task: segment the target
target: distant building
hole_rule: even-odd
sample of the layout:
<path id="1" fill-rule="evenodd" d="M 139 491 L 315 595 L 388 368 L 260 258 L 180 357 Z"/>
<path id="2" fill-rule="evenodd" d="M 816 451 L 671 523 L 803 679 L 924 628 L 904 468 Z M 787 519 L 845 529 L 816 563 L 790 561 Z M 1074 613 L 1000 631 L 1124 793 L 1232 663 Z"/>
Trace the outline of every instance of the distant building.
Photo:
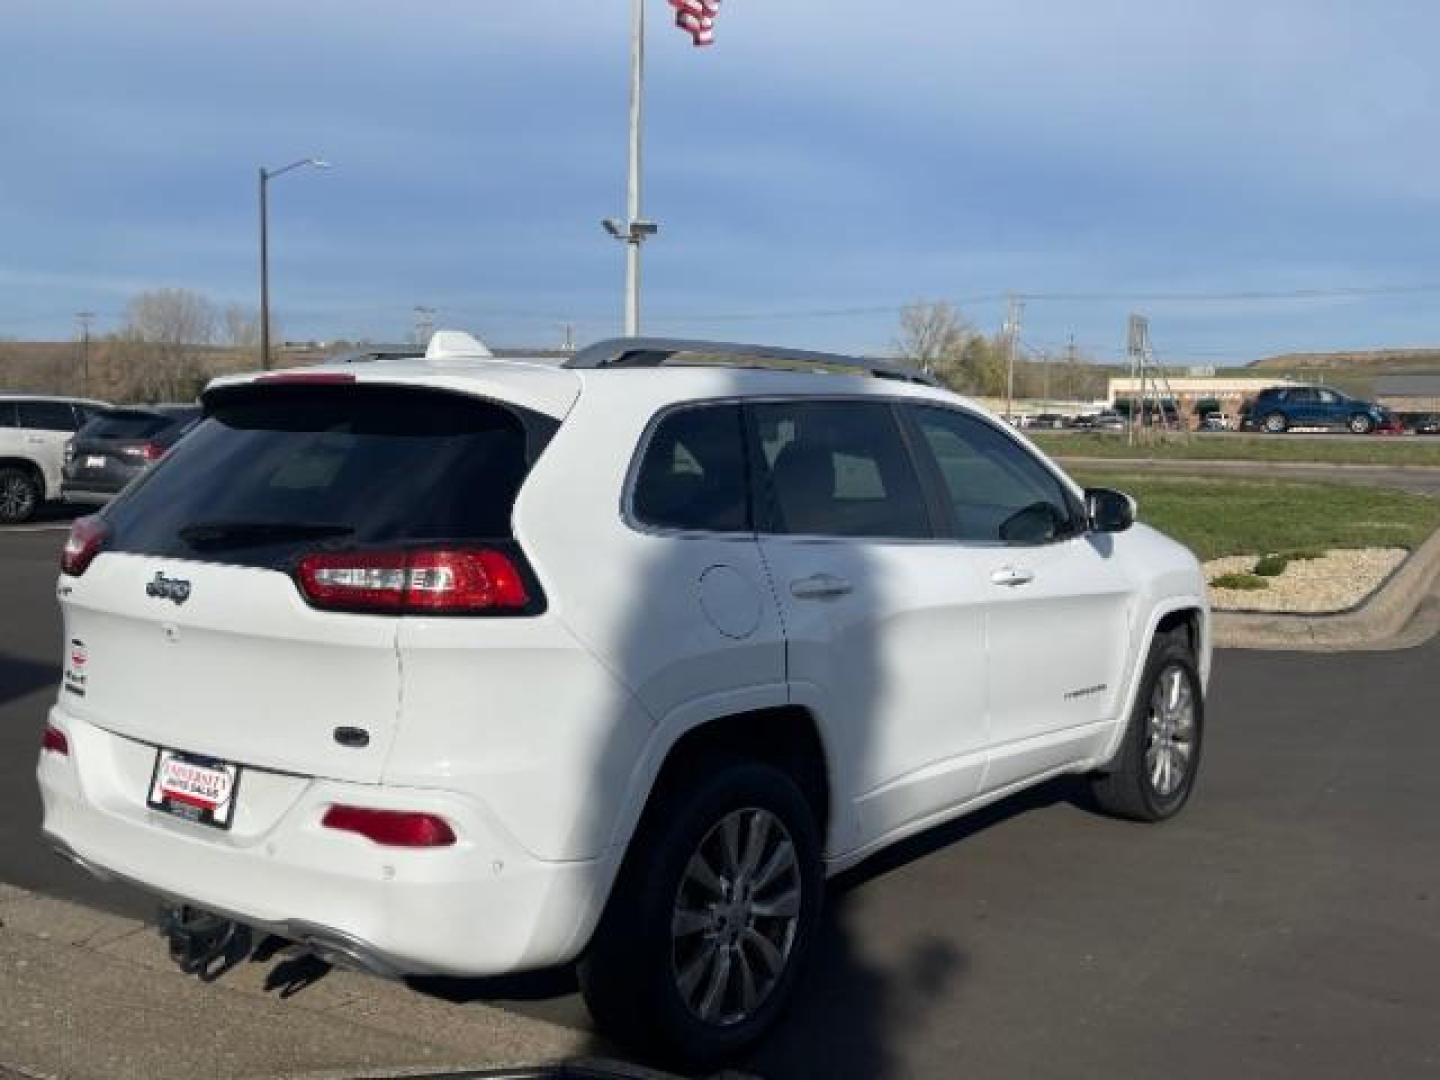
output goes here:
<path id="1" fill-rule="evenodd" d="M 1192 416 L 1200 412 L 1219 411 L 1232 416 L 1238 415 L 1244 403 L 1264 389 L 1277 386 L 1299 385 L 1295 380 L 1282 377 L 1234 376 L 1218 375 L 1213 377 L 1171 377 L 1167 380 L 1172 399 L 1182 416 Z M 1126 403 L 1138 397 L 1140 390 L 1139 380 L 1128 377 L 1116 377 L 1108 380 L 1108 400 L 1112 407 Z"/>
<path id="2" fill-rule="evenodd" d="M 1440 413 L 1440 374 L 1398 374 L 1376 376 L 1373 380 L 1374 397 L 1379 404 L 1397 413 Z"/>

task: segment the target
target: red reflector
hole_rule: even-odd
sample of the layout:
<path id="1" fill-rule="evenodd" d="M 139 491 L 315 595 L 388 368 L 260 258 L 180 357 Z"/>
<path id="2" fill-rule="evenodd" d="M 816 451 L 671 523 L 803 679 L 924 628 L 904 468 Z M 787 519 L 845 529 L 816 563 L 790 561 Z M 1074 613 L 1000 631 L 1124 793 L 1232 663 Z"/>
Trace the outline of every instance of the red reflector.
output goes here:
<path id="1" fill-rule="evenodd" d="M 58 729 L 47 724 L 42 734 L 42 750 L 59 754 L 63 756 L 69 756 L 68 740 L 65 734 Z"/>
<path id="2" fill-rule="evenodd" d="M 98 553 L 102 550 L 109 535 L 108 527 L 100 517 L 92 515 L 75 519 L 61 554 L 60 564 L 63 573 L 77 577 L 83 574 Z"/>
<path id="3" fill-rule="evenodd" d="M 442 818 L 433 814 L 336 805 L 332 805 L 327 810 L 322 820 L 323 827 L 357 833 L 380 845 L 404 847 L 440 847 L 454 845 L 456 837 L 450 825 Z"/>
<path id="4" fill-rule="evenodd" d="M 524 581 L 513 559 L 493 549 L 442 549 L 438 550 L 317 553 L 302 557 L 297 570 L 300 587 L 307 599 L 316 607 L 396 613 L 456 613 L 523 609 L 529 600 Z"/>
<path id="5" fill-rule="evenodd" d="M 357 381 L 353 374 L 334 372 L 282 372 L 273 374 L 257 376 L 252 382 L 270 384 L 330 384 L 353 383 Z"/>

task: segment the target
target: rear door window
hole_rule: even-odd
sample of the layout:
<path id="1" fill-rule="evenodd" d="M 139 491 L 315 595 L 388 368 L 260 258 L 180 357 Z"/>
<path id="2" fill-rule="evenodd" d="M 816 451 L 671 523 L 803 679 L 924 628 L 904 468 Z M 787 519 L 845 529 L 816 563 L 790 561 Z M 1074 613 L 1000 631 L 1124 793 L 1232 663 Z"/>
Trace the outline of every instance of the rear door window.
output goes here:
<path id="1" fill-rule="evenodd" d="M 18 427 L 18 419 L 16 403 L 12 401 L 0 401 L 0 429 Z"/>
<path id="2" fill-rule="evenodd" d="M 211 413 L 144 479 L 102 513 L 113 531 L 109 550 L 282 568 L 301 552 L 316 549 L 512 539 L 511 518 L 514 500 L 539 447 L 556 426 L 554 420 L 517 408 L 458 394 L 386 387 L 296 387 L 239 388 L 216 397 Z"/>
<path id="3" fill-rule="evenodd" d="M 781 534 L 907 539 L 932 537 L 933 532 L 921 486 L 891 406 L 885 402 L 838 400 L 755 403 L 751 408 L 759 444 L 758 465 L 769 491 L 762 531 Z"/>
<path id="4" fill-rule="evenodd" d="M 19 426 L 32 430 L 59 431 L 75 431 L 77 427 L 77 419 L 74 411 L 68 403 L 53 401 L 22 401 L 18 403 L 19 417 Z"/>

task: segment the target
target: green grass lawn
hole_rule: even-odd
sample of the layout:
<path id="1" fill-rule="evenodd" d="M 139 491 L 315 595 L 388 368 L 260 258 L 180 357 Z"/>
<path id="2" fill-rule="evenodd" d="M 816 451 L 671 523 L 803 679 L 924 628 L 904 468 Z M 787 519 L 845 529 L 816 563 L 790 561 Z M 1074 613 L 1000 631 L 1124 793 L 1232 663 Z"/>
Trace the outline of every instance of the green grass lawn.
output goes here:
<path id="1" fill-rule="evenodd" d="M 1374 437 L 1365 439 L 1227 434 L 1193 437 L 1169 436 L 1151 445 L 1129 445 L 1124 434 L 1084 432 L 1070 434 L 1030 432 L 1033 441 L 1052 456 L 1067 457 L 1215 460 L 1240 460 L 1397 465 L 1406 464 L 1440 466 L 1440 438 L 1417 436 Z"/>
<path id="2" fill-rule="evenodd" d="M 1417 547 L 1440 525 L 1440 499 L 1388 489 L 1288 481 L 1123 474 L 1109 468 L 1088 473 L 1083 469 L 1069 470 L 1079 483 L 1122 490 L 1137 498 L 1140 519 L 1188 545 L 1203 561 L 1225 555 L 1359 547 Z"/>

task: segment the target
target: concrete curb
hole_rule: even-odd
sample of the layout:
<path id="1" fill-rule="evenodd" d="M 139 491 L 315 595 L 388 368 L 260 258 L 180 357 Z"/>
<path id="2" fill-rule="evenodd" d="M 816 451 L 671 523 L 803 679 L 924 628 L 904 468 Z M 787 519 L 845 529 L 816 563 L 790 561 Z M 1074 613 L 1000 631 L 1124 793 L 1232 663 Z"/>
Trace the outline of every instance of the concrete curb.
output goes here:
<path id="1" fill-rule="evenodd" d="M 607 1049 L 591 1034 L 477 1002 L 455 1004 L 373 976 L 315 966 L 284 952 L 265 960 L 246 959 L 210 982 L 181 972 L 170 962 L 160 934 L 147 924 L 0 883 L 0 1078 L 64 1077 L 70 1080 L 193 1080 L 199 1060 L 208 1080 L 240 1080 L 244 1078 L 474 1075 L 489 1070 L 567 1064 L 613 1075 L 662 1080 L 663 1074 L 596 1057 Z"/>
<path id="2" fill-rule="evenodd" d="M 1424 604 L 1440 576 L 1440 531 L 1435 532 L 1409 557 L 1369 599 L 1353 610 L 1332 614 L 1303 614 L 1215 612 L 1212 623 L 1216 647 L 1279 650 L 1337 651 L 1409 647 L 1427 639 L 1437 630 L 1435 604 Z"/>

